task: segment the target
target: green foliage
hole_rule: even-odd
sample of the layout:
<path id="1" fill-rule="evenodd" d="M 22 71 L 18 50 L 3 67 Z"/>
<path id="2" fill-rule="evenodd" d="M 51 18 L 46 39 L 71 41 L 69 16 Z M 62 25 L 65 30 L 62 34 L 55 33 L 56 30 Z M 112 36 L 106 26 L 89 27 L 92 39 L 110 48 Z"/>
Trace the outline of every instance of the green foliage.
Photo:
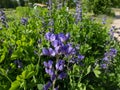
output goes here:
<path id="1" fill-rule="evenodd" d="M 50 17 L 48 14 L 48 10 L 45 8 L 41 8 L 39 7 L 35 9 L 26 7 L 17 7 L 16 10 L 14 17 L 15 16 L 13 20 L 9 19 L 8 22 L 9 28 L 3 28 L 0 32 L 0 89 L 3 90 L 42 90 L 45 83 L 49 80 L 49 76 L 45 74 L 45 71 L 43 66 L 43 62 L 48 60 L 49 59 L 53 59 L 55 58 L 44 56 L 42 54 L 42 48 L 46 46 L 47 47 L 51 45 L 46 41 L 44 37 L 45 33 L 49 31 L 49 27 L 50 29 L 52 27 L 47 24 L 49 24 L 49 20 L 51 17 L 54 21 L 54 31 L 56 34 L 61 32 L 65 33 L 69 32 L 71 36 L 70 42 L 72 43 L 74 47 L 78 44 L 80 45 L 79 48 L 80 48 L 78 52 L 84 55 L 85 59 L 78 64 L 74 64 L 72 68 L 70 68 L 72 69 L 67 71 L 68 75 L 66 79 L 63 80 L 63 82 L 59 81 L 60 85 L 60 89 L 71 90 L 106 90 L 110 86 L 114 87 L 114 89 L 120 88 L 120 78 L 119 80 L 120 74 L 119 69 L 120 65 L 118 63 L 119 57 L 117 57 L 115 59 L 107 70 L 103 70 L 100 66 L 101 60 L 104 56 L 104 53 L 111 47 L 117 47 L 118 51 L 120 46 L 116 46 L 119 44 L 114 43 L 115 41 L 114 42 L 110 41 L 110 37 L 109 37 L 107 28 L 102 25 L 99 23 L 92 21 L 87 17 L 84 14 L 82 21 L 77 24 L 75 24 L 75 19 L 73 15 L 76 12 L 71 13 L 67 11 L 65 6 L 59 10 L 53 9 L 52 14 Z M 21 18 L 24 17 L 28 18 L 28 22 L 25 26 L 21 22 Z M 18 60 L 22 62 L 22 67 L 18 66 L 15 62 Z M 41 42 L 39 44 L 38 41 L 40 38 Z M 69 61 L 69 58 L 64 58 Z M 107 44 L 106 46 L 106 42 L 110 42 Z M 120 52 L 118 52 L 118 56 L 119 56 Z M 117 79 L 115 79 L 115 78 L 117 74 Z"/>
<path id="2" fill-rule="evenodd" d="M 111 9 L 111 0 L 86 0 L 82 2 L 85 3 L 85 8 L 86 6 L 88 11 L 93 11 L 93 13 L 98 15 L 99 14 L 106 14 L 108 15 L 112 14 Z"/>

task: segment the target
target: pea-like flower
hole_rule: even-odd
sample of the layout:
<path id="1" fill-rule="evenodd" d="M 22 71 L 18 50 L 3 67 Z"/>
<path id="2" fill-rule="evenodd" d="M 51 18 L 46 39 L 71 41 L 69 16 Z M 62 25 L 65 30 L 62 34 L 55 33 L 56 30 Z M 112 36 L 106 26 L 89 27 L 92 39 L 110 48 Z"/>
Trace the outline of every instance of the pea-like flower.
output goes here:
<path id="1" fill-rule="evenodd" d="M 23 66 L 23 62 L 22 64 L 21 60 L 15 60 L 14 62 L 17 66 L 18 68 L 22 68 Z"/>
<path id="2" fill-rule="evenodd" d="M 67 38 L 63 33 L 59 33 L 61 34 L 58 34 L 58 37 L 61 42 L 65 42 L 67 39 Z"/>
<path id="3" fill-rule="evenodd" d="M 26 18 L 22 18 L 21 21 L 22 24 L 25 25 L 28 23 L 28 19 Z"/>
<path id="4" fill-rule="evenodd" d="M 54 48 L 59 46 L 63 46 L 63 43 L 59 40 L 54 40 L 51 44 Z"/>
<path id="5" fill-rule="evenodd" d="M 104 63 L 105 62 L 108 62 L 109 60 L 109 58 L 107 56 L 103 58 Z"/>
<path id="6" fill-rule="evenodd" d="M 42 54 L 45 55 L 49 55 L 49 50 L 47 48 L 43 48 L 42 50 Z"/>
<path id="7" fill-rule="evenodd" d="M 82 60 L 86 57 L 84 56 L 79 54 L 78 57 L 79 60 Z"/>
<path id="8" fill-rule="evenodd" d="M 52 85 L 53 84 L 49 81 L 46 85 L 45 83 L 43 90 L 48 90 Z"/>
<path id="9" fill-rule="evenodd" d="M 52 69 L 53 61 L 51 60 L 47 61 L 49 62 L 44 61 L 44 63 L 43 63 L 45 67 L 45 72 L 51 76 L 54 75 L 54 70 Z"/>
<path id="10" fill-rule="evenodd" d="M 50 32 L 48 32 L 45 34 L 45 38 L 49 41 L 53 39 L 51 38 L 54 38 L 54 34 Z"/>
<path id="11" fill-rule="evenodd" d="M 44 61 L 43 63 L 46 68 L 52 68 L 53 62 L 52 60 L 47 61 L 49 62 Z"/>
<path id="12" fill-rule="evenodd" d="M 59 79 L 63 79 L 66 78 L 67 74 L 65 72 L 61 72 L 58 77 Z"/>
<path id="13" fill-rule="evenodd" d="M 52 56 L 54 57 L 56 54 L 55 50 L 51 48 L 47 49 L 48 48 L 44 48 L 43 47 L 42 52 L 43 55 Z"/>
<path id="14" fill-rule="evenodd" d="M 62 71 L 64 69 L 65 61 L 63 60 L 59 60 L 56 64 L 55 66 L 57 70 Z"/>
<path id="15" fill-rule="evenodd" d="M 56 40 L 56 35 L 55 34 L 51 34 L 49 38 L 51 42 L 55 40 Z"/>
<path id="16" fill-rule="evenodd" d="M 107 64 L 101 64 L 101 68 L 106 69 L 107 68 Z"/>
<path id="17" fill-rule="evenodd" d="M 117 50 L 113 48 L 111 48 L 110 51 L 110 56 L 115 57 L 117 53 Z"/>
<path id="18" fill-rule="evenodd" d="M 4 16 L 0 16 L 0 19 L 3 23 L 6 19 L 6 17 Z"/>
<path id="19" fill-rule="evenodd" d="M 49 48 L 49 55 L 54 57 L 56 54 L 55 50 L 54 50 L 51 48 Z"/>
<path id="20" fill-rule="evenodd" d="M 1 9 L 0 14 L 0 16 L 6 15 L 5 14 Z"/>
<path id="21" fill-rule="evenodd" d="M 108 67 L 112 59 L 116 56 L 117 52 L 117 50 L 113 48 L 110 48 L 110 50 L 104 54 L 104 56 L 102 60 L 101 67 L 104 69 Z"/>

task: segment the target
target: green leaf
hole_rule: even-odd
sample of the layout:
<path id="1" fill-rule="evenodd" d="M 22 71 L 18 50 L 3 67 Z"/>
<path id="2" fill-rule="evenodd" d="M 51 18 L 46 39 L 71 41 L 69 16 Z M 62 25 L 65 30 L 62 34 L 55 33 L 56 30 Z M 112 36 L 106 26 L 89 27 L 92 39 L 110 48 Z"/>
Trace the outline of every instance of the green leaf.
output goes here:
<path id="1" fill-rule="evenodd" d="M 22 78 L 25 79 L 26 79 L 26 77 L 28 73 L 29 72 L 25 70 L 25 71 L 22 72 Z"/>
<path id="2" fill-rule="evenodd" d="M 18 90 L 19 87 L 21 83 L 18 81 L 14 81 L 11 86 L 9 90 Z"/>
<path id="3" fill-rule="evenodd" d="M 99 69 L 100 69 L 98 64 L 93 71 L 96 77 L 98 78 L 101 73 Z"/>
<path id="4" fill-rule="evenodd" d="M 6 55 L 5 51 L 1 56 L 0 59 L 0 63 L 2 63 L 4 61 L 5 57 L 5 53 Z"/>
<path id="5" fill-rule="evenodd" d="M 36 72 L 32 71 L 28 73 L 26 77 L 26 79 L 28 79 L 32 77 L 35 73 Z"/>
<path id="6" fill-rule="evenodd" d="M 6 75 L 6 71 L 2 68 L 0 68 L 0 72 L 2 75 Z"/>
<path id="7" fill-rule="evenodd" d="M 90 73 L 91 69 L 91 65 L 89 65 L 89 68 L 88 66 L 86 75 Z"/>
<path id="8" fill-rule="evenodd" d="M 43 90 L 43 84 L 37 84 L 37 86 L 38 90 Z"/>
<path id="9" fill-rule="evenodd" d="M 13 53 L 11 56 L 12 59 L 16 59 L 18 56 L 18 54 L 17 53 Z"/>

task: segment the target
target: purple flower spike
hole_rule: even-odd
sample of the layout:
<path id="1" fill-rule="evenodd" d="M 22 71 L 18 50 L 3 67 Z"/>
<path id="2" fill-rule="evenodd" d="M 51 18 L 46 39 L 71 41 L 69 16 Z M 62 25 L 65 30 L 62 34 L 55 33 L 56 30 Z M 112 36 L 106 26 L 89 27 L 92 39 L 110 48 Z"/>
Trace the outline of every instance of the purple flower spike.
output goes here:
<path id="1" fill-rule="evenodd" d="M 49 55 L 49 50 L 45 48 L 42 49 L 42 54 L 45 55 Z"/>
<path id="2" fill-rule="evenodd" d="M 117 50 L 113 48 L 111 48 L 110 51 L 110 56 L 115 57 L 117 53 Z"/>
<path id="3" fill-rule="evenodd" d="M 66 78 L 67 74 L 63 72 L 61 73 L 60 73 L 58 77 L 59 79 L 63 79 Z"/>
<path id="4" fill-rule="evenodd" d="M 44 85 L 43 90 L 48 90 L 52 85 L 53 84 L 49 81 L 48 83 Z"/>

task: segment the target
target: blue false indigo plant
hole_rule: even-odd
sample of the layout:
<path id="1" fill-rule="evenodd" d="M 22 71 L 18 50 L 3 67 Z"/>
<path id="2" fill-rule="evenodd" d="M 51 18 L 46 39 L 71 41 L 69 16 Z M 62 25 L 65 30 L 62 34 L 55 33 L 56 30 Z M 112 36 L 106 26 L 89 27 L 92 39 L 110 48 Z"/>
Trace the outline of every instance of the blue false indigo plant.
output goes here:
<path id="1" fill-rule="evenodd" d="M 48 4 L 49 16 L 53 15 L 52 14 L 52 0 L 48 0 Z"/>
<path id="2" fill-rule="evenodd" d="M 77 0 L 76 3 L 76 13 L 75 14 L 76 24 L 78 24 L 78 22 L 82 20 L 82 11 L 81 4 L 81 0 Z"/>
<path id="3" fill-rule="evenodd" d="M 28 19 L 27 18 L 23 18 L 22 17 L 21 22 L 23 25 L 27 25 L 28 21 Z"/>
<path id="4" fill-rule="evenodd" d="M 67 42 L 69 40 L 70 36 L 70 34 L 69 33 L 65 34 L 63 33 L 55 34 L 51 32 L 47 32 L 45 35 L 46 40 L 49 41 L 51 46 L 49 48 L 45 48 L 45 46 L 42 50 L 42 55 L 48 56 L 51 57 L 51 59 L 47 61 L 45 61 L 43 62 L 45 69 L 46 75 L 47 73 L 50 77 L 50 81 L 46 84 L 44 86 L 44 90 L 49 90 L 47 89 L 52 87 L 52 90 L 58 90 L 59 86 L 57 85 L 56 84 L 57 80 L 62 80 L 66 78 L 67 78 L 67 69 L 69 69 L 69 64 L 79 64 L 81 61 L 82 60 L 84 59 L 84 56 L 78 53 L 76 48 L 73 47 L 72 44 Z M 55 58 L 52 59 L 52 57 L 53 57 Z M 70 60 L 65 60 L 68 59 Z M 78 46 L 77 47 L 78 49 Z M 57 60 L 54 60 L 55 59 Z"/>
<path id="5" fill-rule="evenodd" d="M 8 26 L 5 13 L 2 11 L 0 11 L 0 20 L 2 23 L 2 25 L 6 27 L 7 29 L 8 27 Z"/>
<path id="6" fill-rule="evenodd" d="M 54 20 L 52 18 L 49 20 L 48 27 L 49 25 L 49 30 L 50 32 L 54 32 Z"/>
<path id="7" fill-rule="evenodd" d="M 58 0 L 57 1 L 57 8 L 58 10 L 62 8 L 62 3 Z"/>
<path id="8" fill-rule="evenodd" d="M 106 21 L 107 17 L 105 15 L 102 19 L 102 24 L 106 24 Z"/>
<path id="9" fill-rule="evenodd" d="M 14 63 L 17 67 L 18 68 L 22 68 L 23 66 L 23 64 L 21 60 L 15 60 Z"/>
<path id="10" fill-rule="evenodd" d="M 104 54 L 104 56 L 101 63 L 101 68 L 105 69 L 109 68 L 108 67 L 111 63 L 114 58 L 117 54 L 117 50 L 113 48 L 110 48 L 110 50 Z"/>
<path id="11" fill-rule="evenodd" d="M 111 40 L 114 40 L 114 34 L 115 26 L 112 26 L 110 29 L 109 33 L 108 33 L 110 36 Z"/>

